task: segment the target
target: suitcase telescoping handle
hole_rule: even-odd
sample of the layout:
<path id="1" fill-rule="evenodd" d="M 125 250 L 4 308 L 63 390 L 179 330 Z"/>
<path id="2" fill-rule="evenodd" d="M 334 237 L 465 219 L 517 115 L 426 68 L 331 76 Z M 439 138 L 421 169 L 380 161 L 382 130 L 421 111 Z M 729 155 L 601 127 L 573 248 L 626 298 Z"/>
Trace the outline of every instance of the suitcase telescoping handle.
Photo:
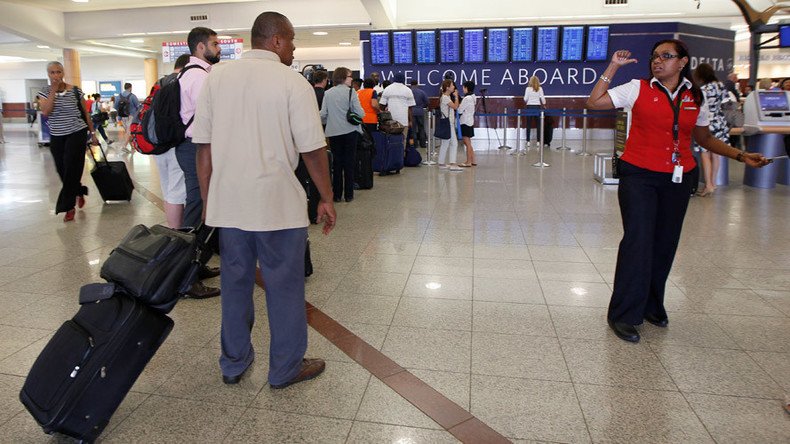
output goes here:
<path id="1" fill-rule="evenodd" d="M 109 162 L 107 158 L 106 154 L 101 145 L 99 142 L 98 146 L 102 155 L 101 157 L 104 159 L 104 163 L 108 166 L 109 166 Z M 87 148 L 91 155 L 90 157 L 93 159 L 94 163 L 98 163 L 95 158 L 90 144 L 90 140 L 87 143 Z"/>

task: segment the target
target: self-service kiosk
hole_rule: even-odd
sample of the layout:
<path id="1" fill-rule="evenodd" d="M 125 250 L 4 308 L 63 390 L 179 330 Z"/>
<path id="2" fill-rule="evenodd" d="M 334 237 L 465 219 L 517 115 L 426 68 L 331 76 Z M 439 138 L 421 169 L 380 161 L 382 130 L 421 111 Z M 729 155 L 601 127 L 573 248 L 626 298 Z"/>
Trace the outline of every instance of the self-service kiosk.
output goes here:
<path id="1" fill-rule="evenodd" d="M 769 158 L 779 157 L 786 154 L 785 143 L 786 137 L 790 136 L 790 91 L 767 91 L 757 90 L 746 97 L 744 104 L 744 133 L 747 151 L 760 153 Z M 790 163 L 787 158 L 778 158 L 771 164 L 759 169 L 745 168 L 743 184 L 760 188 L 774 188 L 777 183 L 790 185 Z"/>

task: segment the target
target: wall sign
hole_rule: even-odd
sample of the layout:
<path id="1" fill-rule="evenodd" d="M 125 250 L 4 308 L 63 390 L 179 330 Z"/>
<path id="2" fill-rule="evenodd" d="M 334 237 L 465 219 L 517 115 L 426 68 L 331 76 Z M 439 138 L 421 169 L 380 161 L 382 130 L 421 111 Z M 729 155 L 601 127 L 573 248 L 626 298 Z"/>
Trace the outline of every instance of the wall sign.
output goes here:
<path id="1" fill-rule="evenodd" d="M 578 58 L 578 51 L 587 56 L 584 60 L 562 60 L 560 48 L 568 45 L 561 45 L 563 27 L 532 27 L 488 28 L 485 52 L 487 61 L 476 63 L 461 60 L 463 45 L 460 40 L 463 30 L 415 30 L 416 63 L 409 65 L 384 64 L 374 66 L 371 60 L 372 31 L 360 31 L 364 73 L 367 78 L 371 72 L 380 72 L 382 80 L 391 79 L 398 71 L 405 74 L 407 84 L 414 79 L 431 96 L 436 96 L 440 84 L 445 77 L 453 78 L 458 84 L 471 79 L 477 86 L 477 91 L 485 87 L 489 96 L 522 96 L 530 77 L 534 75 L 538 77 L 546 94 L 556 96 L 587 96 L 605 69 L 612 52 L 619 49 L 629 49 L 640 62 L 628 65 L 620 69 L 612 82 L 612 87 L 637 78 L 646 78 L 649 74 L 649 64 L 645 61 L 654 43 L 662 39 L 679 38 L 688 45 L 691 53 L 690 63 L 693 70 L 700 63 L 711 63 L 719 79 L 724 79 L 733 66 L 734 44 L 734 31 L 671 22 L 600 25 L 586 27 L 587 32 L 573 34 L 573 47 L 566 47 L 566 58 Z M 497 63 L 503 59 L 501 45 L 509 39 L 509 61 Z M 438 63 L 430 63 L 437 40 L 441 45 Z M 540 30 L 545 34 L 539 38 Z M 447 58 L 448 53 L 454 57 Z"/>
<path id="2" fill-rule="evenodd" d="M 173 63 L 180 56 L 184 54 L 190 54 L 188 44 L 185 40 L 181 42 L 162 42 L 162 57 L 164 63 Z M 219 39 L 220 49 L 221 47 L 220 60 L 232 60 L 239 59 L 243 50 L 243 39 Z"/>

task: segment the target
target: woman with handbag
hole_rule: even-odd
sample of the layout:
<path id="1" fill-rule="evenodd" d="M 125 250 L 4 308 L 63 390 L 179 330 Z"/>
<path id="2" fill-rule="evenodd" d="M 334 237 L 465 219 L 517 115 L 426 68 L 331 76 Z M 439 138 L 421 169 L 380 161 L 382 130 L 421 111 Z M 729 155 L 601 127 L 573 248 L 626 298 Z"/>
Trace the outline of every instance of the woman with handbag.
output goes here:
<path id="1" fill-rule="evenodd" d="M 668 316 L 664 306 L 665 286 L 676 252 L 690 195 L 692 174 L 697 167 L 691 152 L 692 138 L 701 146 L 712 152 L 746 163 L 749 167 L 762 167 L 769 161 L 757 153 L 745 153 L 726 144 L 710 134 L 708 108 L 701 92 L 691 79 L 690 58 L 687 46 L 680 40 L 661 40 L 654 45 L 649 62 L 650 78 L 643 80 L 636 79 L 609 90 L 609 86 L 620 67 L 637 62 L 626 49 L 614 52 L 610 63 L 595 85 L 586 104 L 587 108 L 597 110 L 621 108 L 632 110 L 632 124 L 624 152 L 617 165 L 619 180 L 618 196 L 624 234 L 619 246 L 613 290 L 607 316 L 609 325 L 619 339 L 637 343 L 641 339 L 637 327 L 645 320 L 658 327 L 668 327 Z"/>
<path id="2" fill-rule="evenodd" d="M 716 77 L 713 67 L 706 63 L 701 63 L 694 72 L 693 76 L 700 88 L 708 107 L 710 124 L 709 128 L 713 136 L 725 143 L 729 142 L 730 127 L 725 117 L 723 104 L 730 101 L 730 94 Z M 696 194 L 703 197 L 711 195 L 716 189 L 716 178 L 718 174 L 720 160 L 719 156 L 695 144 L 695 148 L 699 148 L 705 182 L 705 189 Z"/>
<path id="3" fill-rule="evenodd" d="M 459 102 L 453 81 L 445 79 L 441 85 L 441 93 L 439 110 L 440 116 L 436 124 L 435 137 L 442 139 L 438 160 L 438 167 L 441 169 L 447 169 L 446 159 L 449 149 L 449 170 L 455 172 L 462 171 L 462 168 L 458 166 L 456 162 L 457 154 L 457 137 L 455 129 L 455 111 L 459 106 Z"/>
<path id="4" fill-rule="evenodd" d="M 93 100 L 91 107 L 91 118 L 93 125 L 96 130 L 102 137 L 107 145 L 110 145 L 113 141 L 109 140 L 103 126 L 104 121 L 109 120 L 109 115 L 105 112 L 102 111 L 101 100 L 101 96 L 97 93 L 92 96 Z"/>
<path id="5" fill-rule="evenodd" d="M 338 203 L 344 196 L 346 202 L 351 202 L 354 197 L 354 182 L 356 163 L 356 151 L 358 137 L 361 131 L 360 125 L 365 115 L 358 96 L 351 86 L 353 78 L 351 70 L 344 67 L 339 67 L 334 70 L 332 79 L 335 86 L 325 92 L 320 114 L 322 121 L 326 126 L 325 133 L 329 140 L 329 145 L 333 155 L 333 200 Z"/>
<path id="6" fill-rule="evenodd" d="M 55 213 L 65 212 L 64 222 L 73 221 L 75 214 L 75 205 L 82 209 L 89 189 L 80 183 L 84 168 L 86 147 L 89 132 L 91 143 L 98 144 L 90 117 L 80 89 L 63 81 L 64 73 L 63 64 L 54 60 L 47 65 L 47 71 L 50 83 L 37 94 L 40 100 L 41 110 L 49 119 L 48 124 L 50 128 L 51 139 L 50 148 L 58 174 L 62 181 L 62 187 L 58 197 Z"/>

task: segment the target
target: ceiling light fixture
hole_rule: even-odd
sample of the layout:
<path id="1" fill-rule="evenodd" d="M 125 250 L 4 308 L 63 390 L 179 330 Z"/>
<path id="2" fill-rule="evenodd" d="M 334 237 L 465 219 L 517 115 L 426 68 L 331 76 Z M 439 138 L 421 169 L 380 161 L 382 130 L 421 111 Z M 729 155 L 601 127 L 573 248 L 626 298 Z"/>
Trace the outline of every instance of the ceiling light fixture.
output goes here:
<path id="1" fill-rule="evenodd" d="M 129 42 L 134 43 L 144 43 L 144 39 L 130 39 Z"/>
<path id="2" fill-rule="evenodd" d="M 40 49 L 50 49 L 50 47 L 46 45 L 37 45 L 36 47 Z"/>
<path id="3" fill-rule="evenodd" d="M 79 3 L 87 3 L 90 1 L 88 0 L 72 0 L 72 2 Z"/>
<path id="4" fill-rule="evenodd" d="M 223 40 L 229 39 L 233 39 L 233 37 L 228 35 L 218 35 L 217 38 Z"/>
<path id="5" fill-rule="evenodd" d="M 350 46 L 353 45 L 349 42 L 339 42 L 339 45 L 342 46 Z"/>
<path id="6" fill-rule="evenodd" d="M 322 31 L 316 31 L 312 33 L 312 34 L 316 36 L 324 36 L 328 35 L 328 32 Z"/>

